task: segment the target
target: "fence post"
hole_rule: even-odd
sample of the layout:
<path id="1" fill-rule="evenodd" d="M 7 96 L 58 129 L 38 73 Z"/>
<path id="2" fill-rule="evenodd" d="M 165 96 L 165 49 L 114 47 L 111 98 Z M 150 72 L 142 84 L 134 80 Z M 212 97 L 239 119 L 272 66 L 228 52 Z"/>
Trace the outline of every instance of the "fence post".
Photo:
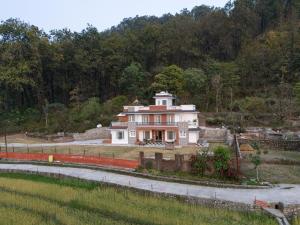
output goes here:
<path id="1" fill-rule="evenodd" d="M 29 153 L 29 147 L 27 143 L 27 153 Z"/>
<path id="2" fill-rule="evenodd" d="M 42 153 L 44 153 L 42 144 L 41 147 Z"/>
<path id="3" fill-rule="evenodd" d="M 85 148 L 83 153 L 85 153 L 83 155 L 85 156 L 86 149 L 85 151 Z"/>
<path id="4" fill-rule="evenodd" d="M 56 145 L 54 151 L 55 153 L 56 155 Z"/>
<path id="5" fill-rule="evenodd" d="M 71 154 L 71 150 L 69 145 L 68 152 L 69 156 Z"/>
<path id="6" fill-rule="evenodd" d="M 101 158 L 100 151 L 98 154 L 100 159 Z"/>
<path id="7" fill-rule="evenodd" d="M 14 145 L 12 146 L 13 148 L 13 153 L 14 151 Z"/>

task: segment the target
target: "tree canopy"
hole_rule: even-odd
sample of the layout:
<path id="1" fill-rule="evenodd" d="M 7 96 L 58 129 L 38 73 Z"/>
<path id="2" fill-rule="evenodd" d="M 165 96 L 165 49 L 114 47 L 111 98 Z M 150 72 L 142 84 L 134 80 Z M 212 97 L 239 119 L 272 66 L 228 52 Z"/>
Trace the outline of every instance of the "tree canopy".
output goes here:
<path id="1" fill-rule="evenodd" d="M 41 121 L 44 114 L 45 102 L 62 104 L 69 108 L 80 108 L 87 102 L 93 106 L 95 102 L 103 107 L 107 101 L 119 96 L 126 96 L 130 104 L 136 98 L 147 103 L 154 91 L 167 90 L 177 96 L 179 102 L 196 104 L 201 111 L 215 112 L 252 110 L 258 107 L 264 112 L 270 112 L 279 109 L 281 117 L 297 115 L 299 94 L 300 58 L 300 31 L 299 26 L 300 4 L 296 1 L 266 0 L 237 0 L 228 2 L 222 9 L 203 5 L 194 7 L 191 11 L 185 9 L 175 15 L 167 14 L 160 17 L 150 16 L 139 16 L 124 19 L 121 23 L 102 32 L 90 25 L 80 32 L 72 32 L 68 29 L 56 30 L 47 33 L 35 26 L 16 19 L 9 19 L 0 23 L 0 113 L 20 112 L 24 114 L 28 108 L 41 112 Z M 284 112 L 288 102 L 290 112 Z M 99 121 L 107 121 L 109 117 L 103 120 L 100 115 Z M 261 103 L 267 107 L 261 108 Z M 94 108 L 98 112 L 98 107 Z"/>

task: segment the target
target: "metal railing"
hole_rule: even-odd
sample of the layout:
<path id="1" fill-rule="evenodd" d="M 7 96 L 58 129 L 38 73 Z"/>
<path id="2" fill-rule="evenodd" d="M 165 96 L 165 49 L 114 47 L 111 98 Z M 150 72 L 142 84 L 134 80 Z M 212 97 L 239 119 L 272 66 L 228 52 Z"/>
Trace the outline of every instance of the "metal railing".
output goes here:
<path id="1" fill-rule="evenodd" d="M 118 126 L 124 127 L 128 126 L 128 123 L 126 122 L 111 122 L 111 127 L 116 127 L 114 126 L 120 127 Z"/>
<path id="2" fill-rule="evenodd" d="M 176 122 L 136 122 L 136 125 L 139 126 L 176 126 L 179 124 Z"/>

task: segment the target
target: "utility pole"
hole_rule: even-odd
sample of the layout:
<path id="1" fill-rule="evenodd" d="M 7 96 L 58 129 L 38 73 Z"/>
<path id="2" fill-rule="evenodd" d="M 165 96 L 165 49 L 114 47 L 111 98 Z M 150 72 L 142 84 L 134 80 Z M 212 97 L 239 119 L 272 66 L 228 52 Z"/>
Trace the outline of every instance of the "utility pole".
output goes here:
<path id="1" fill-rule="evenodd" d="M 6 154 L 8 152 L 7 147 L 7 134 L 6 125 L 4 125 L 4 136 L 5 142 L 5 146 Z"/>

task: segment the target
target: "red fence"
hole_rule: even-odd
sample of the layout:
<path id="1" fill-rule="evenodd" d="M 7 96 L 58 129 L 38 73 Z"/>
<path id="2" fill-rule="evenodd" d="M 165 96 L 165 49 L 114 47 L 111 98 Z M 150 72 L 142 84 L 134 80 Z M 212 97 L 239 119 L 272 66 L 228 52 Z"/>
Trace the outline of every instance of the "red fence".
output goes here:
<path id="1" fill-rule="evenodd" d="M 13 159 L 23 160 L 38 161 L 48 161 L 48 159 L 49 155 L 53 155 L 53 161 L 67 162 L 85 164 L 91 164 L 107 166 L 112 166 L 126 168 L 131 168 L 133 169 L 138 167 L 138 161 L 134 160 L 130 160 L 118 159 L 102 157 L 90 156 L 73 155 L 63 154 L 57 154 L 35 153 L 23 153 L 4 152 L 0 153 L 0 158 Z"/>

